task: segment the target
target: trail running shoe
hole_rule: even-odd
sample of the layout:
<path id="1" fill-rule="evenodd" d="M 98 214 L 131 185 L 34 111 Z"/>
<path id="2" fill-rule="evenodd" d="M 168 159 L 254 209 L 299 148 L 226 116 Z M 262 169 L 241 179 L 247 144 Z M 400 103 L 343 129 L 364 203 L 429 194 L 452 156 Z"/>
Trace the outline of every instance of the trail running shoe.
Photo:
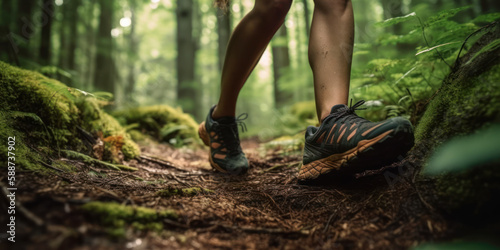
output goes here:
<path id="1" fill-rule="evenodd" d="M 358 173 L 366 170 L 384 166 L 395 161 L 398 156 L 404 156 L 414 144 L 413 128 L 410 122 L 400 117 L 393 118 L 380 122 L 371 122 L 356 115 L 355 110 L 365 102 L 360 100 L 353 107 L 351 102 L 351 107 L 342 104 L 333 106 L 329 115 L 324 119 L 319 127 L 309 126 L 306 131 L 303 164 L 299 172 L 298 180 L 302 183 L 306 183 L 320 179 L 325 176 Z"/>
<path id="2" fill-rule="evenodd" d="M 214 105 L 210 110 L 205 122 L 202 122 L 199 127 L 198 133 L 204 144 L 210 147 L 209 161 L 212 167 L 218 171 L 234 175 L 237 175 L 246 173 L 249 167 L 248 161 L 241 149 L 238 131 L 238 125 L 241 125 L 243 132 L 246 128 L 245 125 L 242 121 L 247 118 L 247 113 L 241 115 L 237 118 L 233 117 L 224 117 L 214 120 L 211 115 L 215 107 Z"/>

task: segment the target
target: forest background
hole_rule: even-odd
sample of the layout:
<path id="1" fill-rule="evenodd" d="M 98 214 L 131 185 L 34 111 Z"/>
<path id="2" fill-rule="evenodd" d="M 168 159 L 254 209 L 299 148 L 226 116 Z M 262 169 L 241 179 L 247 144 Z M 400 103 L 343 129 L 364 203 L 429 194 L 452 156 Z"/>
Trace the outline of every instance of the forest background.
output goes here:
<path id="1" fill-rule="evenodd" d="M 212 0 L 144 0 L 140 1 L 128 0 L 1 0 L 0 32 L 1 36 L 0 59 L 23 68 L 31 69 L 60 80 L 69 86 L 88 93 L 97 93 L 112 101 L 109 109 L 121 109 L 140 106 L 163 104 L 180 107 L 199 121 L 203 120 L 209 107 L 217 102 L 221 68 L 230 33 L 237 23 L 253 6 L 252 0 L 232 0 L 227 12 L 214 8 Z M 438 89 L 454 61 L 465 37 L 497 16 L 500 6 L 499 1 L 489 0 L 376 0 L 354 0 L 355 24 L 355 39 L 351 91 L 350 97 L 356 101 L 365 99 L 369 108 L 363 115 L 375 121 L 397 115 L 409 116 L 420 100 L 426 100 Z M 308 36 L 314 5 L 312 0 L 296 0 L 293 4 L 284 24 L 277 33 L 242 91 L 237 111 L 249 113 L 248 125 L 251 133 L 265 139 L 284 134 L 294 134 L 305 128 L 304 119 L 310 124 L 315 124 L 312 77 L 307 58 Z"/>

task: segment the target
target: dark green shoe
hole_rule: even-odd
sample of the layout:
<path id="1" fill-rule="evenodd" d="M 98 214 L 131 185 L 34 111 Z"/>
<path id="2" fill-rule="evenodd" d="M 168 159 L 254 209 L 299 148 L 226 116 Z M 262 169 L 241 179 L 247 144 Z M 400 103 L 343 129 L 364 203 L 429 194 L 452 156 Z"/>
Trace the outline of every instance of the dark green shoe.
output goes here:
<path id="1" fill-rule="evenodd" d="M 211 115 L 215 107 L 214 105 L 210 110 L 205 122 L 200 123 L 198 134 L 205 144 L 210 147 L 209 161 L 212 167 L 218 171 L 229 174 L 237 175 L 246 173 L 249 167 L 248 161 L 241 149 L 238 131 L 238 125 L 242 126 L 243 130 L 246 128 L 242 120 L 246 119 L 247 114 L 240 115 L 237 119 L 234 117 L 225 117 L 213 120 Z"/>
<path id="2" fill-rule="evenodd" d="M 413 129 L 411 123 L 405 119 L 398 117 L 379 122 L 371 122 L 356 115 L 355 110 L 365 102 L 361 101 L 350 107 L 342 104 L 332 107 L 331 113 L 324 119 L 319 127 L 309 126 L 306 131 L 303 164 L 299 172 L 298 181 L 304 183 L 316 180 L 323 176 L 358 173 L 365 170 L 374 169 L 387 165 L 395 161 L 398 157 L 407 153 L 414 143 Z"/>

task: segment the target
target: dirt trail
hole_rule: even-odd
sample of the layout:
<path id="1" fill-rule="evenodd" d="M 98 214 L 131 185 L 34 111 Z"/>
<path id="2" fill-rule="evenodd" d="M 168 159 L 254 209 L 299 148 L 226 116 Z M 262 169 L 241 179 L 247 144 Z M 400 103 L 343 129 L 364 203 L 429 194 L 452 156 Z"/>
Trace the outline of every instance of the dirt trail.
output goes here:
<path id="1" fill-rule="evenodd" d="M 263 153 L 258 148 L 259 144 L 254 141 L 244 141 L 243 147 L 251 162 L 249 173 L 241 177 L 229 177 L 213 172 L 207 161 L 207 150 L 174 149 L 165 145 L 151 145 L 142 148 L 143 157 L 125 164 L 139 168 L 134 172 L 107 170 L 77 162 L 70 162 L 79 169 L 75 172 L 56 171 L 44 176 L 30 172 L 18 172 L 18 210 L 25 209 L 19 212 L 17 223 L 16 247 L 38 248 L 81 249 L 205 249 L 209 248 L 228 249 L 328 249 L 357 248 L 361 249 L 378 248 L 407 248 L 426 241 L 444 237 L 449 234 L 450 223 L 444 219 L 425 202 L 425 190 L 419 190 L 411 177 L 401 179 L 394 185 L 390 185 L 382 174 L 334 183 L 327 186 L 303 186 L 297 184 L 296 176 L 301 157 L 300 152 L 284 154 L 279 149 Z M 174 209 L 179 215 L 178 219 L 162 221 L 164 229 L 160 232 L 138 231 L 126 224 L 125 237 L 114 239 L 107 234 L 106 228 L 79 208 L 90 201 L 114 201 L 122 204 L 159 209 Z M 175 195 L 165 197 L 158 194 L 158 190 L 198 187 L 206 190 L 194 195 Z M 43 226 L 36 226 L 37 221 L 43 222 Z M 0 246 L 6 243 L 3 238 Z"/>

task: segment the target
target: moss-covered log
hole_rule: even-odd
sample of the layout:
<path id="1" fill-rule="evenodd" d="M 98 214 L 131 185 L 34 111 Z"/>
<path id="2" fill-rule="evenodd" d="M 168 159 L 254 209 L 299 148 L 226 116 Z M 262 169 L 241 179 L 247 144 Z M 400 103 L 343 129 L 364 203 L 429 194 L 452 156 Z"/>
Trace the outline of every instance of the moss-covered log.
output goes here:
<path id="1" fill-rule="evenodd" d="M 427 159 L 435 157 L 446 157 L 438 155 L 431 157 L 442 144 L 452 138 L 474 134 L 478 131 L 500 122 L 500 56 L 500 47 L 498 43 L 500 36 L 500 27 L 497 25 L 482 36 L 454 66 L 451 72 L 427 107 L 416 128 L 416 145 L 410 153 L 410 158 L 420 161 L 424 166 L 424 173 L 436 173 L 432 160 L 426 165 Z M 499 161 L 474 161 L 481 162 L 481 166 L 472 166 L 465 170 L 445 172 L 432 177 L 436 193 L 432 195 L 436 206 L 441 208 L 450 213 L 465 219 L 494 215 L 498 218 L 497 211 L 500 207 L 497 195 L 500 191 L 500 187 L 497 183 L 500 178 Z M 467 157 L 463 152 L 474 152 L 473 150 L 457 151 L 453 157 Z M 484 140 L 499 140 L 500 138 L 484 138 Z M 478 144 L 472 145 L 468 147 L 474 147 Z"/>

